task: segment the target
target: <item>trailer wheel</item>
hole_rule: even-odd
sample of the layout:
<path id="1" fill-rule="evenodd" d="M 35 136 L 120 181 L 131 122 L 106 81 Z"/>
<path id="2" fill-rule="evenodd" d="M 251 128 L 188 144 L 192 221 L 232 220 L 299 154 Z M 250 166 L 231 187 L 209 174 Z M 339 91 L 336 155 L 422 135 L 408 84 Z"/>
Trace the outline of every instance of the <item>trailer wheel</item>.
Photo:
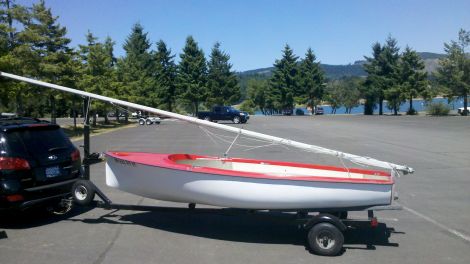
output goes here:
<path id="1" fill-rule="evenodd" d="M 139 125 L 145 125 L 145 120 L 143 119 L 139 119 Z"/>
<path id="2" fill-rule="evenodd" d="M 147 125 L 152 125 L 153 122 L 149 119 L 147 119 L 146 122 Z"/>
<path id="3" fill-rule="evenodd" d="M 81 205 L 85 206 L 90 204 L 94 199 L 95 194 L 95 190 L 94 188 L 89 181 L 85 180 L 79 180 L 73 185 L 72 190 L 73 199 L 75 203 Z"/>
<path id="4" fill-rule="evenodd" d="M 329 223 L 322 222 L 317 224 L 312 227 L 308 233 L 308 243 L 311 250 L 316 254 L 326 256 L 334 256 L 338 254 L 342 248 L 344 241 L 344 237 L 342 233 L 338 228 L 333 225 Z"/>

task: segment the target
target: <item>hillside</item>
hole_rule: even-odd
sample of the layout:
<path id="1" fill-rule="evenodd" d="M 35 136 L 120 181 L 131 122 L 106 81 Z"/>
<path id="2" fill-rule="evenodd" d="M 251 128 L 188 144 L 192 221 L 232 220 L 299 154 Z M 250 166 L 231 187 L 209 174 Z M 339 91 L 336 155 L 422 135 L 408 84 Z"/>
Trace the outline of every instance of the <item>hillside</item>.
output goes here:
<path id="1" fill-rule="evenodd" d="M 350 76 L 364 77 L 368 74 L 364 71 L 363 66 L 366 60 L 358 60 L 352 64 L 342 65 L 338 65 L 320 64 L 321 67 L 324 71 L 328 79 L 338 79 L 342 77 L 352 77 Z M 269 67 L 265 68 L 261 68 L 237 73 L 240 79 L 240 84 L 243 97 L 245 96 L 247 85 L 248 80 L 253 79 L 268 79 L 271 75 L 273 67 Z M 425 65 L 425 70 L 429 73 L 436 71 L 438 64 L 438 59 L 445 57 L 445 54 L 440 54 L 428 52 L 418 52 L 418 53 L 424 61 Z"/>
<path id="2" fill-rule="evenodd" d="M 353 64 L 341 65 L 337 65 L 321 64 L 322 69 L 324 70 L 328 79 L 336 79 L 347 76 L 365 76 L 367 75 L 362 66 L 366 62 L 363 60 L 357 60 Z M 445 55 L 441 54 L 426 52 L 420 52 L 418 53 L 425 62 L 426 70 L 427 72 L 431 72 L 435 71 L 438 65 L 438 59 L 445 57 Z M 255 78 L 266 77 L 270 77 L 273 67 L 266 67 L 268 68 L 263 68 L 245 71 L 238 73 L 239 77 L 243 79 L 250 76 L 258 76 Z"/>

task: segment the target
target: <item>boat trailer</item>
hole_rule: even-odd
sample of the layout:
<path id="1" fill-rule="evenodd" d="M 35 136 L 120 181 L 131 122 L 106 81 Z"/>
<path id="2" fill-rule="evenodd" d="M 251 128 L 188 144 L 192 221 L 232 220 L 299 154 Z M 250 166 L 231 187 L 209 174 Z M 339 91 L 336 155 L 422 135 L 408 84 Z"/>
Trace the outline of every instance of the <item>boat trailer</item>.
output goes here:
<path id="1" fill-rule="evenodd" d="M 215 214 L 232 210 L 254 214 L 273 213 L 271 212 L 287 213 L 295 216 L 295 221 L 298 228 L 306 231 L 308 248 L 314 254 L 326 256 L 334 256 L 339 254 L 343 248 L 345 232 L 349 229 L 353 229 L 358 225 L 367 226 L 373 230 L 380 225 L 374 214 L 375 211 L 394 210 L 402 210 L 402 206 L 396 205 L 365 207 L 351 207 L 328 209 L 302 209 L 297 211 L 237 209 L 235 208 L 196 208 L 196 204 L 190 202 L 187 207 L 176 207 L 135 205 L 115 203 L 109 198 L 92 181 L 85 179 L 81 179 L 76 182 L 72 189 L 72 197 L 75 204 L 81 206 L 106 209 L 107 210 L 121 210 L 159 212 L 182 213 L 186 212 L 203 213 L 210 213 Z M 367 218 L 363 219 L 352 219 L 348 218 L 348 213 L 354 211 L 367 211 Z M 95 196 L 99 196 L 100 200 L 95 200 Z M 318 214 L 308 214 L 314 212 Z"/>
<path id="2" fill-rule="evenodd" d="M 330 208 L 308 208 L 295 211 L 289 210 L 270 210 L 232 209 L 252 213 L 261 213 L 278 212 L 296 214 L 295 220 L 298 228 L 307 231 L 307 241 L 309 250 L 315 254 L 327 256 L 334 256 L 339 254 L 344 246 L 344 232 L 358 224 L 367 225 L 371 228 L 375 228 L 380 224 L 374 214 L 374 211 L 395 210 L 402 210 L 402 207 L 398 205 L 387 205 L 385 206 L 361 207 Z M 101 208 L 108 210 L 154 211 L 159 212 L 170 212 L 174 213 L 181 212 L 210 213 L 217 213 L 231 208 L 196 208 L 196 204 L 190 202 L 187 207 L 148 206 L 123 204 L 115 203 L 101 190 L 90 180 L 90 166 L 105 161 L 99 153 L 90 153 L 90 137 L 89 120 L 85 120 L 84 125 L 84 144 L 79 147 L 83 148 L 84 156 L 82 164 L 83 170 L 82 179 L 78 180 L 73 186 L 71 191 L 74 204 L 82 206 Z M 348 213 L 353 211 L 367 211 L 367 218 L 363 219 L 348 219 Z M 95 200 L 95 196 L 99 196 L 100 200 Z M 87 105 L 87 97 L 83 105 Z"/>

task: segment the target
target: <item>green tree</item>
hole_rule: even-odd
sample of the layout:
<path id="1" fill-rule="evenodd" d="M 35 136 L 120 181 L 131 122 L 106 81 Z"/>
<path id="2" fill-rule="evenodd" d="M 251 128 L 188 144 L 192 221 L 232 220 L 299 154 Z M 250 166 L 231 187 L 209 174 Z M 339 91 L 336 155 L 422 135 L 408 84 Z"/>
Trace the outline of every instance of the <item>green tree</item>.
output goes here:
<path id="1" fill-rule="evenodd" d="M 387 100 L 387 107 L 391 110 L 393 110 L 394 115 L 398 115 L 398 111 L 401 105 L 405 99 L 403 96 L 402 91 L 403 87 L 399 84 L 397 83 L 385 90 L 384 91 L 384 96 Z"/>
<path id="2" fill-rule="evenodd" d="M 240 88 L 238 84 L 238 79 L 235 73 L 231 70 L 232 66 L 229 62 L 230 56 L 220 49 L 220 43 L 216 42 L 212 50 L 208 64 L 208 79 L 207 83 L 208 91 L 208 97 L 207 104 L 209 107 L 213 105 L 230 105 L 234 104 L 240 100 Z"/>
<path id="3" fill-rule="evenodd" d="M 45 81 L 68 86 L 74 86 L 74 73 L 75 65 L 72 60 L 73 56 L 73 51 L 69 46 L 71 40 L 66 37 L 67 29 L 58 23 L 58 17 L 52 15 L 51 9 L 46 7 L 44 0 L 38 3 L 33 5 L 31 9 L 31 18 L 26 21 L 24 25 L 24 30 L 18 34 L 18 39 L 23 45 L 23 52 L 33 58 L 37 63 L 32 64 L 34 68 L 29 70 L 31 75 Z M 55 91 L 42 90 L 42 94 L 46 94 L 47 96 L 40 97 L 39 101 L 36 94 L 30 94 L 29 101 L 34 102 L 40 101 L 43 98 L 49 98 L 50 105 L 51 119 L 55 123 L 56 111 L 56 105 L 59 114 L 63 115 L 69 108 L 67 96 L 60 93 L 57 99 Z M 33 108 L 39 108 L 37 104 Z M 59 98 L 60 104 L 56 103 Z M 39 102 L 43 104 L 46 102 Z"/>
<path id="4" fill-rule="evenodd" d="M 115 88 L 116 77 L 115 60 L 113 53 L 114 42 L 108 37 L 104 43 L 97 42 L 97 38 L 95 37 L 89 32 L 87 35 L 87 46 L 80 46 L 80 54 L 83 60 L 83 64 L 80 81 L 78 83 L 78 87 L 88 92 L 104 95 L 104 96 L 115 97 L 118 92 Z M 110 109 L 110 105 L 98 100 L 93 100 L 91 115 L 93 118 L 93 124 L 96 125 L 96 112 L 105 117 L 105 122 L 108 123 L 107 114 Z"/>
<path id="5" fill-rule="evenodd" d="M 391 102 L 396 102 L 400 100 L 400 89 L 395 88 L 398 86 L 399 78 L 397 78 L 398 64 L 400 58 L 399 49 L 397 46 L 397 41 L 389 35 L 383 47 L 383 51 L 381 55 L 381 77 L 383 81 L 383 85 L 379 93 L 379 115 L 383 115 L 383 100 L 386 99 Z M 395 112 L 397 109 L 397 104 L 395 103 L 394 106 Z M 390 91 L 386 91 L 390 89 Z"/>
<path id="6" fill-rule="evenodd" d="M 379 43 L 375 43 L 372 47 L 373 51 L 373 57 L 365 57 L 367 62 L 364 66 L 364 68 L 368 75 L 366 82 L 366 87 L 370 90 L 364 92 L 366 99 L 365 114 L 372 114 L 376 101 L 379 105 L 379 115 L 383 115 L 383 102 L 386 94 L 389 96 L 388 100 L 390 101 L 394 100 L 396 93 L 395 93 L 397 82 L 397 74 L 398 62 L 400 57 L 399 53 L 399 49 L 397 46 L 397 42 L 393 37 L 389 36 L 382 47 Z M 386 93 L 387 89 L 393 89 Z"/>
<path id="7" fill-rule="evenodd" d="M 140 24 L 136 23 L 132 28 L 130 34 L 127 38 L 123 46 L 126 53 L 124 57 L 118 60 L 117 65 L 118 70 L 119 92 L 119 98 L 143 105 L 152 106 L 158 106 L 158 92 L 156 88 L 155 80 L 152 75 L 153 63 L 149 49 L 151 45 L 143 28 Z M 126 122 L 127 120 L 127 112 L 126 114 Z"/>
<path id="8" fill-rule="evenodd" d="M 270 81 L 271 98 L 274 102 L 274 107 L 279 110 L 286 109 L 292 109 L 294 105 L 294 96 L 300 94 L 300 87 L 298 83 L 298 64 L 297 66 L 298 57 L 294 55 L 293 50 L 286 44 L 284 48 L 283 53 L 282 59 L 276 61 L 274 65 L 274 69 Z"/>
<path id="9" fill-rule="evenodd" d="M 449 43 L 444 43 L 445 49 L 447 56 L 439 61 L 439 66 L 437 76 L 440 83 L 447 88 L 447 92 L 449 99 L 455 96 L 458 97 L 463 98 L 464 106 L 464 110 L 468 108 L 468 97 L 470 93 L 470 59 L 465 50 L 470 44 L 470 31 L 460 29 L 459 34 L 458 41 L 452 41 Z M 464 112 L 464 115 L 468 115 L 468 110 Z"/>
<path id="10" fill-rule="evenodd" d="M 26 22 L 31 19 L 31 15 L 27 8 L 15 3 L 11 0 L 0 0 L 0 69 L 13 73 L 21 75 L 31 75 L 31 73 L 26 71 L 36 67 L 37 62 L 31 54 L 30 45 L 21 43 L 18 37 L 24 28 Z M 2 91 L 0 94 L 0 108 L 6 111 L 16 111 L 17 113 L 24 114 L 23 99 L 27 85 L 23 83 L 11 81 L 2 78 L 0 81 L 0 87 Z"/>
<path id="11" fill-rule="evenodd" d="M 295 95 L 300 98 L 299 103 L 305 103 L 313 109 L 315 108 L 317 104 L 321 102 L 324 93 L 324 89 L 325 75 L 323 71 L 320 67 L 320 62 L 316 62 L 316 58 L 311 48 L 310 47 L 305 55 L 305 58 L 301 60 L 299 70 L 299 85 L 300 91 Z"/>
<path id="12" fill-rule="evenodd" d="M 154 75 L 158 89 L 158 96 L 160 99 L 160 104 L 163 104 L 168 111 L 173 111 L 175 104 L 177 94 L 176 85 L 176 66 L 174 62 L 174 58 L 175 56 L 171 54 L 171 50 L 167 48 L 166 43 L 161 39 L 157 44 L 157 50 L 154 54 L 154 67 L 155 65 Z"/>
<path id="13" fill-rule="evenodd" d="M 346 109 L 346 113 L 351 113 L 352 108 L 353 108 L 359 105 L 359 101 L 361 97 L 360 89 L 362 84 L 362 79 L 358 77 L 351 77 L 342 80 L 343 84 L 342 86 L 343 90 L 343 92 L 341 98 L 342 104 Z"/>
<path id="14" fill-rule="evenodd" d="M 155 80 L 152 75 L 153 63 L 149 49 L 151 45 L 143 28 L 138 22 L 133 27 L 123 46 L 126 53 L 124 57 L 117 60 L 117 73 L 118 77 L 117 90 L 119 91 L 118 98 L 129 101 L 149 106 L 157 106 L 158 102 Z M 126 110 L 125 115 L 125 122 L 128 122 L 128 113 Z"/>
<path id="15" fill-rule="evenodd" d="M 336 114 L 337 109 L 341 107 L 342 105 L 343 96 L 344 92 L 344 88 L 340 80 L 335 80 L 331 82 L 326 86 L 326 99 L 330 105 L 332 109 L 330 114 Z"/>
<path id="16" fill-rule="evenodd" d="M 406 114 L 413 114 L 416 112 L 412 106 L 412 99 L 420 95 L 424 95 L 428 84 L 427 79 L 427 74 L 424 63 L 420 57 L 417 52 L 408 47 L 406 47 L 404 52 L 402 53 L 398 69 L 398 73 L 401 85 L 401 96 L 409 100 L 409 108 Z"/>
<path id="17" fill-rule="evenodd" d="M 199 110 L 199 105 L 207 99 L 207 65 L 204 53 L 198 46 L 197 42 L 193 38 L 192 36 L 187 36 L 186 43 L 183 52 L 180 56 L 181 60 L 178 66 L 177 79 L 180 97 L 182 100 L 192 104 L 193 110 L 196 116 Z"/>
<path id="18" fill-rule="evenodd" d="M 379 92 L 381 89 L 383 81 L 381 77 L 381 73 L 380 62 L 381 56 L 383 49 L 380 43 L 377 42 L 372 45 L 372 56 L 370 57 L 365 56 L 366 62 L 363 66 L 368 75 L 361 92 L 365 100 L 364 109 L 364 115 L 372 115 L 375 108 L 376 103 L 378 99 Z"/>
<path id="19" fill-rule="evenodd" d="M 268 97 L 267 93 L 269 92 L 268 87 L 268 82 L 265 80 L 263 80 L 252 79 L 248 81 L 247 88 L 248 100 L 251 100 L 256 108 L 257 108 L 265 115 L 269 113 L 271 109 L 269 109 L 270 105 L 268 103 Z"/>

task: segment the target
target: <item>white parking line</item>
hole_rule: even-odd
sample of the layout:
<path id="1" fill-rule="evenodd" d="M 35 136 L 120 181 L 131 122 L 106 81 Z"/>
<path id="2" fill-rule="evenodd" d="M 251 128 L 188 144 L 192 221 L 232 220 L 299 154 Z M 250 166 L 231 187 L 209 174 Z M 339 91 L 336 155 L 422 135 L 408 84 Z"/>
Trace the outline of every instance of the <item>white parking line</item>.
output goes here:
<path id="1" fill-rule="evenodd" d="M 446 231 L 456 236 L 457 237 L 462 239 L 466 241 L 466 242 L 470 242 L 470 237 L 465 235 L 460 232 L 445 225 L 433 219 L 414 210 L 406 206 L 402 205 L 404 209 L 413 214 L 429 222 Z"/>

